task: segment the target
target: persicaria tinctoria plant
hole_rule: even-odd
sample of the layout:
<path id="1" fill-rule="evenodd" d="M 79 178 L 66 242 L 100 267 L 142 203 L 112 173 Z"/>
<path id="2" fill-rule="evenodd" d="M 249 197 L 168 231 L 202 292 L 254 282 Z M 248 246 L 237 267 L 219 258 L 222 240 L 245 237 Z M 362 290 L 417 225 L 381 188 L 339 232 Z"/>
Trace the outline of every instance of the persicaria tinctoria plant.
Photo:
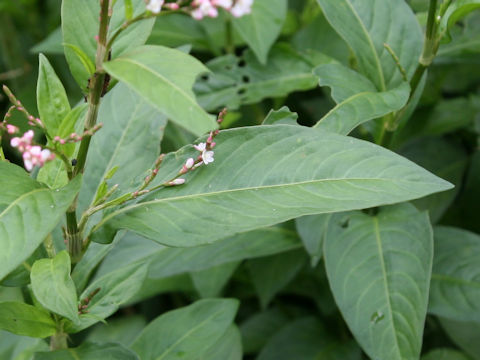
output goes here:
<path id="1" fill-rule="evenodd" d="M 239 360 L 351 360 L 480 359 L 480 230 L 478 218 L 480 195 L 480 79 L 479 62 L 480 0 L 33 0 L 0 3 L 0 79 L 3 85 L 0 160 L 0 359 Z"/>

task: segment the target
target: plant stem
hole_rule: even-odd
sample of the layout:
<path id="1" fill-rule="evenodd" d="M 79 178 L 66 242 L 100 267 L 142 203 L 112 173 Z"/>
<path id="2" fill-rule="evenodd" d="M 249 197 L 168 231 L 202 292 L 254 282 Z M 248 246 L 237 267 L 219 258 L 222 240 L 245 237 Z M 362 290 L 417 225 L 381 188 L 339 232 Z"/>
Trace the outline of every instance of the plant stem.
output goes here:
<path id="1" fill-rule="evenodd" d="M 57 326 L 57 333 L 51 336 L 50 339 L 50 348 L 52 351 L 57 350 L 66 349 L 68 348 L 67 339 L 68 335 L 63 331 L 63 322 L 59 322 Z"/>
<path id="2" fill-rule="evenodd" d="M 107 40 L 108 28 L 111 14 L 109 14 L 110 4 L 110 0 L 100 0 L 101 11 L 100 12 L 100 23 L 98 36 L 96 58 L 95 63 L 96 67 L 96 71 L 89 82 L 88 109 L 85 127 L 85 131 L 91 130 L 95 125 L 97 121 L 100 101 L 103 91 L 106 73 L 102 69 L 103 63 L 108 55 L 107 50 Z M 74 263 L 81 257 L 82 247 L 82 235 L 78 230 L 76 215 L 76 207 L 77 199 L 66 212 L 67 230 L 67 236 L 68 249 Z M 73 171 L 73 177 L 81 173 L 83 173 L 90 143 L 92 135 L 86 134 L 81 142 L 77 158 L 77 163 Z"/>
<path id="3" fill-rule="evenodd" d="M 225 24 L 226 28 L 225 43 L 225 49 L 227 54 L 234 54 L 235 50 L 235 48 L 233 36 L 232 22 L 230 18 L 228 18 Z"/>

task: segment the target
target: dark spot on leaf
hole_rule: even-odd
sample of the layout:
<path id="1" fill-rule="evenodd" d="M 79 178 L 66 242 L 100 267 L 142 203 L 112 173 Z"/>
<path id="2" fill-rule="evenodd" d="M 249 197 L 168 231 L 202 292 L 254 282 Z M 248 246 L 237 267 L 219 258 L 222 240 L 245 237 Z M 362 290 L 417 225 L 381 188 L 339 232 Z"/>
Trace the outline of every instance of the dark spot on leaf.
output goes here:
<path id="1" fill-rule="evenodd" d="M 346 219 L 342 219 L 340 223 L 339 222 L 340 227 L 345 229 L 348 228 L 349 224 L 350 218 L 344 218 Z"/>
<path id="2" fill-rule="evenodd" d="M 240 59 L 238 63 L 238 66 L 241 67 L 241 68 L 246 66 L 246 61 L 244 59 Z"/>
<path id="3" fill-rule="evenodd" d="M 238 90 L 237 93 L 238 95 L 242 95 L 246 93 L 246 89 L 244 88 L 242 88 Z"/>
<path id="4" fill-rule="evenodd" d="M 250 80 L 249 76 L 245 75 L 242 76 L 242 81 L 245 83 L 249 83 L 250 81 Z"/>

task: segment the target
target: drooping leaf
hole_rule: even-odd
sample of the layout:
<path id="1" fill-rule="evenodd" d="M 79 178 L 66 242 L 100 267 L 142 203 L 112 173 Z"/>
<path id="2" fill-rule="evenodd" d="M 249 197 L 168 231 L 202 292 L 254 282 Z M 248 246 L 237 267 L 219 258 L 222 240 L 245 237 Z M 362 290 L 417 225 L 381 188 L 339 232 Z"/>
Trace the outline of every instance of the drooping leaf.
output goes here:
<path id="1" fill-rule="evenodd" d="M 39 183 L 30 179 L 25 171 L 14 165 L 4 162 L 0 162 L 0 187 L 2 191 L 0 195 L 0 280 L 30 256 L 47 235 L 51 232 L 72 202 L 78 191 L 81 183 L 81 177 L 77 177 L 64 188 L 55 190 L 50 190 Z"/>
<path id="2" fill-rule="evenodd" d="M 88 70 L 88 62 L 76 53 L 71 47 L 77 48 L 88 57 L 90 63 L 95 64 L 95 57 L 97 46 L 95 36 L 98 32 L 99 26 L 100 3 L 96 0 L 85 0 L 81 2 L 74 0 L 62 0 L 62 23 L 63 41 L 65 44 L 65 55 L 71 71 L 75 79 L 81 88 L 86 91 L 88 80 L 91 75 Z M 115 42 L 112 51 L 112 57 L 115 58 L 128 50 L 143 44 L 147 39 L 153 26 L 155 19 L 151 19 L 140 21 L 130 26 L 124 31 L 120 35 Z M 117 1 L 113 9 L 113 16 L 110 22 L 109 29 L 109 38 L 124 24 L 125 5 L 124 1 Z M 133 0 L 134 16 L 138 15 L 145 11 L 145 2 L 142 0 Z"/>
<path id="3" fill-rule="evenodd" d="M 327 19 L 340 36 L 348 43 L 356 58 L 360 72 L 374 83 L 378 91 L 383 92 L 399 86 L 402 81 L 402 76 L 389 52 L 385 49 L 384 44 L 388 44 L 399 59 L 402 66 L 406 71 L 409 77 L 412 76 L 417 66 L 422 47 L 422 31 L 416 18 L 406 2 L 394 0 L 317 0 L 321 7 Z"/>
<path id="4" fill-rule="evenodd" d="M 124 264 L 117 264 L 119 269 L 97 279 L 88 286 L 79 297 L 79 300 L 90 299 L 87 309 L 88 311 L 85 315 L 80 315 L 80 321 L 74 324 L 68 324 L 67 331 L 71 333 L 77 332 L 90 326 L 98 321 L 106 318 L 118 310 L 119 306 L 128 301 L 138 290 L 142 284 L 147 272 L 147 265 L 140 263 L 135 263 L 127 266 L 121 266 Z"/>
<path id="5" fill-rule="evenodd" d="M 84 177 L 84 182 L 79 197 L 79 209 L 85 210 L 92 201 L 102 181 L 109 171 L 116 167 L 119 168 L 108 182 L 111 186 L 119 184 L 118 194 L 122 194 L 141 184 L 146 175 L 146 170 L 152 167 L 160 151 L 160 143 L 166 123 L 165 117 L 143 100 L 140 96 L 123 84 L 119 84 L 105 96 L 98 117 L 98 121 L 105 124 L 91 140 Z"/>
<path id="6" fill-rule="evenodd" d="M 278 223 L 307 214 L 337 212 L 353 209 L 359 209 L 409 200 L 451 188 L 449 184 L 397 155 L 370 143 L 314 129 L 287 125 L 273 125 L 233 129 L 221 132 L 216 139 L 215 162 L 186 176 L 187 184 L 162 190 L 149 195 L 140 203 L 124 207 L 108 215 L 93 231 L 105 226 L 107 230 L 125 228 L 158 242 L 173 246 L 193 246 L 213 242 L 234 234 Z M 185 147 L 178 152 L 167 156 L 154 183 L 160 184 L 177 174 L 186 158 L 198 156 L 192 147 Z M 111 241 L 101 230 L 92 234 L 94 241 L 103 242 Z"/>
<path id="7" fill-rule="evenodd" d="M 32 289 L 36 299 L 47 309 L 55 313 L 74 321 L 78 320 L 77 296 L 75 286 L 70 276 L 71 266 L 70 256 L 65 250 L 56 255 L 54 259 L 44 259 L 38 260 L 34 263 L 30 274 Z"/>
<path id="8" fill-rule="evenodd" d="M 218 297 L 220 294 L 222 289 L 226 284 L 240 263 L 236 261 L 215 266 L 208 269 L 190 273 L 194 286 L 202 298 Z"/>
<path id="9" fill-rule="evenodd" d="M 480 322 L 480 304 L 478 300 L 480 296 L 480 282 L 479 278 L 480 266 L 480 236 L 465 230 L 441 226 L 435 228 L 435 253 L 430 293 L 429 312 L 436 315 L 459 321 L 475 321 Z"/>
<path id="10" fill-rule="evenodd" d="M 39 59 L 39 72 L 37 86 L 37 106 L 40 117 L 51 137 L 58 135 L 58 130 L 62 121 L 69 112 L 71 108 L 64 88 L 60 80 L 57 76 L 53 68 L 47 59 L 43 54 L 40 54 Z"/>
<path id="11" fill-rule="evenodd" d="M 352 333 L 369 357 L 376 359 L 414 359 L 419 357 L 421 348 L 424 323 L 426 314 L 433 253 L 433 243 L 432 232 L 427 213 L 420 212 L 411 205 L 407 203 L 381 208 L 377 215 L 370 216 L 361 212 L 353 212 L 333 215 L 329 223 L 324 243 L 324 256 L 329 282 L 337 304 Z"/>
<path id="12" fill-rule="evenodd" d="M 92 343 L 84 343 L 78 347 L 48 352 L 36 352 L 33 360 L 104 360 L 108 359 L 123 360 L 139 360 L 138 356 L 132 351 L 124 347 L 118 343 L 106 343 L 102 344 Z"/>
<path id="13" fill-rule="evenodd" d="M 176 359 L 180 357 L 193 359 L 200 355 L 222 337 L 232 323 L 238 307 L 238 301 L 233 299 L 208 299 L 198 301 L 186 307 L 171 311 L 162 315 L 153 321 L 147 326 L 133 343 L 132 348 L 139 355 L 142 360 L 165 360 Z M 162 334 L 161 338 L 157 334 Z"/>
<path id="14" fill-rule="evenodd" d="M 311 262 L 312 266 L 316 266 L 321 258 L 323 253 L 323 242 L 328 223 L 330 219 L 330 215 L 326 214 L 314 215 L 301 217 L 296 219 L 296 228 L 305 247 L 311 258 Z"/>
<path id="15" fill-rule="evenodd" d="M 47 337 L 56 333 L 56 326 L 55 321 L 51 318 L 49 313 L 27 304 L 16 302 L 0 302 L 0 329 L 6 330 L 15 334 L 41 338 Z"/>
<path id="16" fill-rule="evenodd" d="M 243 358 L 242 347 L 242 343 L 240 333 L 238 329 L 235 325 L 231 325 L 220 339 L 199 357 L 194 360 L 240 360 Z"/>
<path id="17" fill-rule="evenodd" d="M 200 104 L 208 110 L 214 110 L 222 106 L 226 106 L 232 110 L 237 109 L 240 105 L 256 103 L 265 98 L 285 96 L 294 91 L 308 90 L 316 87 L 317 79 L 311 70 L 320 63 L 333 61 L 325 56 L 319 61 L 305 56 L 285 44 L 279 44 L 272 48 L 266 65 L 260 64 L 251 51 L 246 51 L 239 57 L 232 55 L 228 55 L 216 58 L 205 64 L 213 72 L 196 81 L 195 90 Z"/>
<path id="18" fill-rule="evenodd" d="M 295 250 L 266 257 L 249 260 L 246 265 L 258 296 L 260 300 L 261 307 L 265 309 L 276 294 L 296 276 L 306 261 L 306 257 L 303 250 Z"/>
<path id="19" fill-rule="evenodd" d="M 480 322 L 462 322 L 439 317 L 440 324 L 452 341 L 467 354 L 468 354 L 475 360 L 480 360 Z"/>
<path id="20" fill-rule="evenodd" d="M 250 14 L 237 18 L 232 18 L 232 25 L 235 30 L 254 52 L 260 63 L 265 64 L 267 60 L 268 53 L 271 47 L 280 33 L 287 14 L 287 0 L 259 0 L 253 2 L 252 10 Z"/>
<path id="21" fill-rule="evenodd" d="M 198 136 L 216 127 L 216 121 L 209 115 L 198 105 L 191 89 L 197 76 L 202 73 L 208 71 L 203 64 L 191 56 L 181 51 L 153 45 L 140 47 L 104 64 L 104 69 L 114 77 L 125 83 L 153 106 L 163 113 L 170 119 Z"/>

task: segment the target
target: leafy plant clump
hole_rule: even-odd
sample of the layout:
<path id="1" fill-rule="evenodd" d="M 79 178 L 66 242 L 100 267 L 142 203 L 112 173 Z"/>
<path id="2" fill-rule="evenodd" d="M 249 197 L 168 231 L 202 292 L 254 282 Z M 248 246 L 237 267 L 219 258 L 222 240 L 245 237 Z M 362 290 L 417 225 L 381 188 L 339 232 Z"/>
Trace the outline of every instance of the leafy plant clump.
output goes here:
<path id="1" fill-rule="evenodd" d="M 1 3 L 0 74 L 4 94 L 0 98 L 4 115 L 0 130 L 0 359 L 98 359 L 271 360 L 368 359 L 383 360 L 480 359 L 480 228 L 478 220 L 480 193 L 480 73 L 478 65 L 480 17 L 479 0 L 64 0 Z"/>

